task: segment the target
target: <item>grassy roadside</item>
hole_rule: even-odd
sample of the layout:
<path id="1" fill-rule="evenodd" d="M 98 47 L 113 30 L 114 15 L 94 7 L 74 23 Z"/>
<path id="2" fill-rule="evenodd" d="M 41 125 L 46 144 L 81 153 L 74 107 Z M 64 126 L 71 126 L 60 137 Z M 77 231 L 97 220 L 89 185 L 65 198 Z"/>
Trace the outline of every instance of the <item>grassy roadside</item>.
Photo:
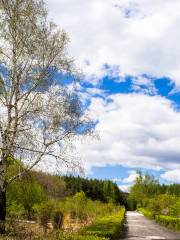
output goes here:
<path id="1" fill-rule="evenodd" d="M 125 215 L 125 211 L 124 207 L 121 207 L 121 208 L 118 212 L 113 214 L 109 216 L 102 217 L 97 219 L 94 223 L 87 227 L 82 229 L 79 233 L 70 235 L 65 235 L 55 239 L 60 240 L 113 240 L 118 239 L 121 235 L 123 228 Z M 54 238 L 51 238 L 47 240 L 54 240 Z"/>
<path id="2" fill-rule="evenodd" d="M 180 231 L 180 218 L 178 218 L 170 216 L 162 215 L 158 215 L 154 214 L 146 209 L 142 208 L 138 208 L 138 211 L 142 213 L 145 216 L 151 219 L 153 219 L 158 223 L 166 227 L 176 231 Z"/>
<path id="3" fill-rule="evenodd" d="M 94 236 L 108 239 L 112 240 L 118 238 L 121 234 L 123 229 L 125 214 L 125 209 L 122 207 L 118 212 L 113 214 L 109 216 L 104 216 L 106 217 L 99 218 L 91 225 L 82 230 L 81 234 L 86 236 L 88 235 L 91 236 Z"/>
<path id="4" fill-rule="evenodd" d="M 119 211 L 115 213 L 113 213 L 107 216 L 99 217 L 94 221 L 91 225 L 81 229 L 79 232 L 70 234 L 69 233 L 60 231 L 58 235 L 57 232 L 54 236 L 54 234 L 46 236 L 46 240 L 113 240 L 118 239 L 121 235 L 123 228 L 125 216 L 125 209 L 124 207 L 120 207 Z M 10 237 L 6 236 L 2 237 L 0 235 L 0 240 L 25 240 L 22 238 Z M 44 240 L 44 237 L 37 237 L 28 235 L 24 238 L 27 240 Z"/>

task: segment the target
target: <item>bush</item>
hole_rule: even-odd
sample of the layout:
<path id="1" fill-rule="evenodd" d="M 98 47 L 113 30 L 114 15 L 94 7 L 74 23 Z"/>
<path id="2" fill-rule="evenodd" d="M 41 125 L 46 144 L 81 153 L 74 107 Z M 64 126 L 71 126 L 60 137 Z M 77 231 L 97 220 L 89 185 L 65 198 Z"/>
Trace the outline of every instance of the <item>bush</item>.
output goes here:
<path id="1" fill-rule="evenodd" d="M 63 214 L 60 210 L 56 210 L 54 213 L 53 220 L 53 226 L 55 230 L 60 230 L 62 227 L 64 218 Z"/>
<path id="2" fill-rule="evenodd" d="M 104 211 L 106 206 L 107 211 L 111 211 L 111 214 L 105 211 L 106 216 L 100 217 L 97 218 L 94 223 L 89 226 L 82 229 L 77 233 L 68 234 L 65 232 L 57 232 L 55 237 L 51 235 L 52 236 L 46 239 L 51 240 L 101 240 L 111 240 L 118 239 L 120 236 L 123 229 L 124 220 L 125 214 L 125 208 L 123 207 L 116 207 L 113 211 L 111 207 L 115 205 L 108 204 L 104 204 L 97 202 L 97 205 L 101 206 L 105 206 L 103 207 Z M 82 194 L 75 196 L 79 198 L 82 200 Z M 93 203 L 90 199 L 91 204 Z M 106 215 L 109 214 L 109 216 Z M 117 211 L 118 208 L 118 213 Z"/>
<path id="3" fill-rule="evenodd" d="M 175 204 L 172 205 L 170 209 L 170 215 L 174 217 L 180 218 L 180 198 L 178 198 Z"/>
<path id="4" fill-rule="evenodd" d="M 76 193 L 73 197 L 68 197 L 61 201 L 60 204 L 60 208 L 63 213 L 63 214 L 67 214 L 69 215 L 71 219 L 77 220 L 82 223 L 86 223 L 97 218 L 97 217 L 101 217 L 105 215 L 112 214 L 113 212 L 117 212 L 119 208 L 118 206 L 112 203 L 103 203 L 99 201 L 93 201 L 85 196 L 84 192 L 78 192 L 80 193 Z"/>
<path id="5" fill-rule="evenodd" d="M 172 206 L 175 206 L 179 198 L 173 195 L 166 194 L 162 194 L 150 199 L 146 207 L 147 209 L 155 215 L 170 215 L 171 210 Z"/>
<path id="6" fill-rule="evenodd" d="M 47 201 L 49 202 L 39 205 L 35 206 L 34 209 L 36 212 L 38 216 L 39 221 L 41 226 L 43 227 L 44 233 L 46 235 L 48 227 L 48 224 L 52 217 L 54 210 L 54 203 L 51 201 Z"/>
<path id="7" fill-rule="evenodd" d="M 119 237 L 122 231 L 124 222 L 125 210 L 126 209 L 122 208 L 116 213 L 112 214 L 112 215 L 99 218 L 91 225 L 82 230 L 82 233 L 83 235 L 103 237 L 110 239 L 115 239 Z"/>
<path id="8" fill-rule="evenodd" d="M 84 192 L 81 191 L 81 192 L 76 193 L 72 198 L 72 202 L 73 204 L 71 210 L 71 217 L 75 219 L 79 219 L 82 222 L 87 220 L 88 216 L 88 214 L 86 210 L 88 210 L 85 207 L 87 203 L 88 200 Z"/>
<path id="9" fill-rule="evenodd" d="M 167 227 L 172 229 L 177 230 L 179 231 L 180 229 L 180 218 L 172 217 L 173 216 L 159 215 L 153 214 L 153 213 L 145 209 L 141 208 L 139 208 L 138 211 L 139 211 L 145 216 L 152 219 L 155 219 L 156 222 L 161 224 Z"/>
<path id="10" fill-rule="evenodd" d="M 47 195 L 42 186 L 32 179 L 29 179 L 28 177 L 20 181 L 19 179 L 11 184 L 8 188 L 7 191 L 7 212 L 10 216 L 14 214 L 14 212 L 16 216 L 16 206 L 19 213 L 19 214 L 26 215 L 26 217 L 31 221 L 34 217 L 34 212 L 33 208 L 35 205 L 43 203 L 47 201 Z"/>
<path id="11" fill-rule="evenodd" d="M 180 218 L 173 217 L 169 216 L 160 215 L 156 215 L 155 218 L 156 222 L 157 222 L 169 228 L 170 228 L 180 231 Z"/>
<path id="12" fill-rule="evenodd" d="M 72 236 L 68 235 L 70 236 L 66 236 L 59 239 L 60 240 L 108 240 L 108 238 L 94 236 L 90 236 L 86 235 L 87 236 L 79 235 L 70 235 Z"/>
<path id="13" fill-rule="evenodd" d="M 25 212 L 24 207 L 20 204 L 16 203 L 18 202 L 12 201 L 12 203 L 7 205 L 7 210 L 8 218 L 12 219 L 14 218 L 18 219 L 25 214 Z"/>
<path id="14" fill-rule="evenodd" d="M 149 218 L 154 219 L 154 217 L 155 215 L 151 212 L 143 208 L 138 208 L 139 213 L 140 212 L 145 216 Z"/>

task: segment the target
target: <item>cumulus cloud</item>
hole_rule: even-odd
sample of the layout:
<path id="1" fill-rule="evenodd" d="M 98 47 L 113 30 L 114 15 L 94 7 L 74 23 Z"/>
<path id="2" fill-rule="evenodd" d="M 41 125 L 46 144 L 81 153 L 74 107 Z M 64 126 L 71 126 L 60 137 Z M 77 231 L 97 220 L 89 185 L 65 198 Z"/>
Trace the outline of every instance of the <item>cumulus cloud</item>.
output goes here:
<path id="1" fill-rule="evenodd" d="M 75 57 L 85 73 L 87 77 L 96 83 L 99 77 L 107 73 L 103 67 L 104 63 L 114 66 L 120 66 L 120 70 L 118 74 L 123 75 L 129 74 L 135 76 L 141 76 L 141 74 L 146 73 L 156 77 L 170 77 L 175 82 L 177 86 L 180 86 L 180 44 L 180 32 L 179 28 L 180 18 L 180 1 L 178 0 L 116 0 L 90 0 L 92 1 L 76 0 L 75 5 L 73 0 L 46 0 L 50 11 L 50 15 L 56 23 L 65 29 L 69 34 L 71 40 L 70 47 L 71 54 Z"/>
<path id="2" fill-rule="evenodd" d="M 161 175 L 161 178 L 167 181 L 171 182 L 180 183 L 180 169 L 178 169 L 174 170 L 168 171 Z"/>
<path id="3" fill-rule="evenodd" d="M 125 192 L 129 192 L 130 191 L 130 187 L 133 185 L 120 185 L 118 186 L 121 191 Z"/>
<path id="4" fill-rule="evenodd" d="M 127 184 L 128 183 L 133 183 L 136 179 L 138 176 L 138 174 L 134 171 L 127 171 L 129 172 L 129 176 L 128 177 L 123 179 L 122 182 Z"/>
<path id="5" fill-rule="evenodd" d="M 135 172 L 137 171 L 128 171 L 127 174 L 128 172 L 129 176 L 125 178 L 114 178 L 113 181 L 116 182 L 127 183 L 125 184 L 129 183 L 133 183 L 138 176 L 139 175 Z"/>
<path id="6" fill-rule="evenodd" d="M 128 172 L 129 176 L 125 178 L 116 178 L 112 180 L 115 182 L 120 182 L 125 184 L 132 183 L 135 181 L 138 176 L 139 175 L 135 172 L 137 171 L 128 171 L 127 174 Z"/>
<path id="7" fill-rule="evenodd" d="M 126 167 L 137 168 L 155 169 L 156 170 L 164 169 L 171 170 L 180 168 L 180 114 L 172 105 L 171 101 L 159 96 L 150 96 L 142 94 L 116 94 L 108 97 L 106 100 L 101 98 L 93 98 L 90 107 L 91 116 L 98 121 L 96 128 L 100 136 L 100 141 L 83 142 L 83 144 L 77 143 L 77 149 L 82 157 L 83 163 L 87 170 L 91 170 L 92 166 L 121 165 Z M 125 179 L 126 184 L 129 180 Z M 135 177 L 133 172 L 133 178 Z"/>
<path id="8" fill-rule="evenodd" d="M 103 76 L 109 75 L 115 81 L 125 81 L 124 76 L 133 76 L 132 81 L 132 88 L 135 94 L 115 94 L 108 97 L 107 92 L 100 90 L 95 87 L 81 92 L 82 100 L 86 103 L 92 97 L 89 111 L 93 118 L 98 122 L 96 129 L 100 136 L 100 141 L 82 141 L 82 143 L 76 142 L 77 149 L 81 156 L 84 165 L 89 172 L 92 166 L 121 165 L 127 167 L 154 169 L 157 170 L 163 169 L 167 172 L 163 176 L 168 176 L 175 169 L 180 169 L 180 114 L 169 100 L 159 96 L 153 79 L 163 77 L 170 78 L 176 84 L 176 88 L 172 90 L 172 94 L 180 90 L 180 47 L 179 43 L 180 39 L 180 32 L 179 28 L 180 16 L 180 1 L 178 0 L 102 0 L 93 0 L 89 1 L 77 0 L 75 5 L 73 0 L 46 0 L 50 11 L 50 17 L 60 26 L 68 32 L 71 40 L 69 47 L 69 52 L 73 55 L 84 72 L 87 80 L 94 85 L 98 85 Z M 122 184 L 125 188 L 135 176 L 133 172 L 128 178 L 123 180 Z"/>

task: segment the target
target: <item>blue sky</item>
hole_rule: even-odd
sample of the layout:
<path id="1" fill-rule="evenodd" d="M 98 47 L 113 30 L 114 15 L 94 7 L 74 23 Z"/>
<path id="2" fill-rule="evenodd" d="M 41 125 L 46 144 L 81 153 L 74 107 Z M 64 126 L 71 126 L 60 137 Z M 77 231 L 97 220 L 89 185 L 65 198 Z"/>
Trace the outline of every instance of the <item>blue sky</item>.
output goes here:
<path id="1" fill-rule="evenodd" d="M 100 78 L 97 84 L 91 83 L 86 81 L 82 82 L 80 89 L 82 96 L 84 95 L 87 106 L 92 111 L 100 111 L 100 117 L 97 117 L 98 125 L 100 129 L 108 132 L 114 134 L 113 126 L 111 124 L 115 123 L 118 121 L 124 125 L 127 126 L 132 123 L 131 130 L 133 126 L 136 127 L 133 122 L 135 121 L 139 128 L 138 133 L 127 134 L 131 139 L 126 139 L 126 134 L 121 138 L 122 131 L 117 129 L 119 137 L 119 143 L 127 145 L 131 142 L 135 144 L 139 141 L 142 146 L 142 151 L 140 154 L 135 152 L 140 158 L 146 158 L 143 160 L 139 160 L 137 155 L 134 160 L 129 151 L 123 159 L 120 152 L 116 149 L 115 151 L 120 160 L 112 160 L 114 156 L 107 158 L 103 156 L 103 151 L 106 151 L 106 145 L 101 142 L 106 141 L 100 133 L 100 145 L 98 148 L 95 142 L 89 151 L 86 147 L 89 147 L 90 142 L 85 148 L 83 146 L 79 148 L 81 153 L 85 150 L 84 158 L 82 156 L 82 161 L 86 167 L 86 158 L 89 158 L 90 166 L 88 167 L 87 176 L 91 178 L 110 179 L 116 182 L 122 190 L 127 191 L 130 187 L 135 179 L 137 170 L 141 170 L 145 173 L 149 173 L 155 176 L 161 183 L 170 184 L 175 182 L 179 182 L 179 153 L 176 148 L 179 148 L 179 136 L 175 134 L 169 134 L 169 130 L 176 131 L 179 127 L 179 118 L 180 114 L 179 110 L 180 102 L 180 93 L 172 79 L 168 78 L 168 77 L 156 78 L 146 74 L 137 77 L 128 75 L 124 77 L 119 75 L 116 76 L 107 70 L 107 74 Z M 124 124 L 124 120 L 121 120 L 124 116 L 118 113 L 121 107 L 114 104 L 114 97 L 118 99 L 124 96 L 127 102 L 133 97 L 135 101 L 132 102 L 136 108 L 136 99 L 140 98 L 143 100 L 137 102 L 138 106 L 140 103 L 140 110 L 137 110 L 138 114 L 144 114 L 140 112 L 141 108 L 148 112 L 148 102 L 153 105 L 150 108 L 150 118 L 153 117 L 148 122 L 150 125 L 150 131 L 148 131 L 148 125 L 139 119 L 128 119 Z M 105 117 L 109 116 L 109 112 L 114 111 L 118 118 L 106 122 L 105 125 L 102 123 L 104 119 L 101 120 L 101 112 L 96 105 L 91 109 L 92 103 L 94 101 L 104 106 L 110 104 L 113 106 L 106 109 Z M 113 142 L 109 142 L 107 154 L 112 155 L 111 145 L 118 144 L 118 140 Z M 147 142 L 156 140 L 153 144 L 154 149 L 149 148 Z M 121 112 L 131 111 L 131 107 L 127 107 Z M 161 145 L 162 143 L 162 150 L 158 145 L 156 148 L 156 141 Z M 173 142 L 174 146 L 170 146 L 168 150 L 168 140 L 170 145 Z M 127 164 L 126 163 L 129 157 L 133 159 Z M 161 110 L 166 119 L 161 117 Z M 146 115 L 142 116 L 146 123 Z M 157 131 L 154 132 L 154 127 L 157 127 Z M 147 100 L 147 105 L 142 102 Z M 168 120 L 169 117 L 176 119 Z M 105 65 L 107 69 L 112 68 Z M 155 104 L 159 105 L 156 109 Z M 138 137 L 142 134 L 143 137 Z M 176 138 L 177 141 L 172 141 Z M 97 150 L 96 154 L 93 153 Z M 101 123 L 103 126 L 101 129 Z M 160 128 L 158 131 L 158 125 Z M 155 120 L 153 115 L 155 115 Z"/>
<path id="2" fill-rule="evenodd" d="M 84 75 L 79 86 L 80 97 L 86 106 L 89 114 L 97 123 L 96 130 L 101 140 L 89 140 L 76 143 L 77 151 L 80 157 L 86 173 L 88 177 L 114 179 L 122 190 L 128 190 L 136 176 L 136 170 L 141 169 L 157 176 L 162 183 L 180 182 L 180 53 L 180 32 L 179 28 L 180 18 L 180 0 L 167 0 L 165 4 L 164 0 L 93 0 L 89 1 L 77 0 L 75 6 L 73 0 L 47 0 L 50 16 L 58 25 L 67 31 L 71 40 L 68 49 L 69 54 L 75 58 L 78 67 Z"/>
<path id="3" fill-rule="evenodd" d="M 126 182 L 123 185 L 123 181 L 131 175 L 135 175 L 136 170 L 140 170 L 145 173 L 147 172 L 153 175 L 162 183 L 169 184 L 177 181 L 169 179 L 163 178 L 160 177 L 166 172 L 165 169 L 160 169 L 157 171 L 153 169 L 148 168 L 134 167 L 135 168 L 127 167 L 122 166 L 124 165 L 119 165 L 111 166 L 111 164 L 107 164 L 106 166 L 102 167 L 92 167 L 91 172 L 87 175 L 91 178 L 106 179 L 110 179 L 120 184 L 122 189 L 125 190 L 131 185 L 131 182 L 124 181 Z M 140 86 L 140 89 L 136 90 L 133 89 L 133 82 L 134 76 L 126 76 L 124 79 L 120 78 L 121 79 L 115 78 L 111 78 L 111 76 L 104 76 L 98 85 L 98 89 L 106 92 L 106 96 L 116 94 L 125 94 L 140 93 L 148 90 L 148 86 L 144 85 Z M 145 76 L 153 82 L 154 87 L 155 91 L 146 93 L 146 95 L 151 96 L 159 96 L 166 99 L 170 100 L 172 104 L 177 108 L 177 113 L 180 105 L 180 92 L 178 91 L 173 92 L 175 86 L 172 80 L 168 78 L 162 77 L 164 78 L 154 78 L 149 76 Z M 94 89 L 94 85 L 85 83 L 86 84 L 82 84 L 85 92 L 87 87 Z M 105 97 L 98 94 L 96 97 Z M 171 161 L 171 159 L 168 160 Z"/>

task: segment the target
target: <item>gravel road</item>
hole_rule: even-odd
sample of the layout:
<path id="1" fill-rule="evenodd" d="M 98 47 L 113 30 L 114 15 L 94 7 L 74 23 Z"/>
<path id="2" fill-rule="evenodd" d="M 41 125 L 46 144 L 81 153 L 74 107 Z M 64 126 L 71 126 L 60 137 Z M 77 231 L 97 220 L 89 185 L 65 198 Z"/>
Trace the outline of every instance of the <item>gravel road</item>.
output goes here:
<path id="1" fill-rule="evenodd" d="M 177 233 L 167 229 L 157 224 L 153 221 L 146 218 L 141 214 L 136 212 L 128 211 L 126 215 L 126 221 L 124 235 L 121 239 L 134 240 L 176 240 L 180 240 L 180 233 Z"/>

